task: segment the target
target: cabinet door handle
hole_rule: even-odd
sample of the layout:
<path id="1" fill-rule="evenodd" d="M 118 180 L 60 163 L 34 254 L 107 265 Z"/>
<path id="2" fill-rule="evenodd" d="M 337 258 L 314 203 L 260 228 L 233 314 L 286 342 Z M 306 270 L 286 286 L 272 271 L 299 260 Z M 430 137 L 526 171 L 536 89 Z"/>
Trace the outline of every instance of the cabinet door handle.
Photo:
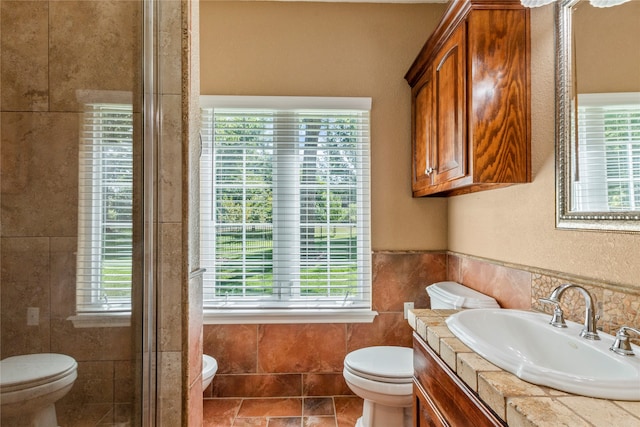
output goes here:
<path id="1" fill-rule="evenodd" d="M 428 176 L 432 174 L 434 172 L 434 168 L 432 167 L 427 167 L 425 170 L 425 174 Z"/>

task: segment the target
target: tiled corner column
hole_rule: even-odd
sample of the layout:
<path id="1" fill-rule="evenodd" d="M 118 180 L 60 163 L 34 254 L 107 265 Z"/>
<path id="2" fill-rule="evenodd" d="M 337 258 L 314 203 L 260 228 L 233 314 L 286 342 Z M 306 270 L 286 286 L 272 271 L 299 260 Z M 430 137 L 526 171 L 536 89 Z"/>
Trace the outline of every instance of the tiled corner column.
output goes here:
<path id="1" fill-rule="evenodd" d="M 183 51 L 182 47 L 183 27 L 183 2 L 179 0 L 157 1 L 159 87 L 158 99 L 162 118 L 158 150 L 157 186 L 158 206 L 157 218 L 158 224 L 158 274 L 157 281 L 158 303 L 157 358 L 158 362 L 157 379 L 158 388 L 157 415 L 159 424 L 175 426 L 186 425 L 188 407 L 185 403 L 187 376 L 184 366 L 189 360 L 189 352 L 185 351 L 188 333 L 185 329 L 188 322 L 189 296 L 186 292 L 188 285 L 188 251 L 185 230 L 188 225 L 187 211 L 184 200 L 189 196 L 183 185 L 183 175 L 188 173 L 184 153 L 185 140 L 183 135 L 188 126 L 183 119 Z"/>
<path id="2" fill-rule="evenodd" d="M 535 385 L 524 381 L 490 363 L 475 353 L 455 337 L 446 325 L 445 320 L 455 310 L 430 310 L 413 310 L 409 316 L 408 323 L 417 333 L 468 386 L 474 392 L 503 420 L 511 427 L 603 426 L 640 426 L 640 402 L 615 401 L 577 396 L 547 387 Z"/>
<path id="3" fill-rule="evenodd" d="M 158 409 L 159 423 L 170 426 L 202 425 L 202 277 L 199 271 L 199 243 L 196 224 L 199 220 L 199 94 L 199 2 L 187 0 L 158 0 L 159 54 L 160 108 L 163 115 L 159 150 L 158 183 L 159 258 L 158 357 L 159 364 L 158 375 L 159 394 Z"/>
<path id="4" fill-rule="evenodd" d="M 201 149 L 200 138 L 200 66 L 199 1 L 182 0 L 182 62 L 183 66 L 182 79 L 182 106 L 185 113 L 183 117 L 185 128 L 181 134 L 187 146 L 184 151 L 186 159 L 186 169 L 183 173 L 183 180 L 187 190 L 182 200 L 186 210 L 184 223 L 187 237 L 187 269 L 189 276 L 182 294 L 186 296 L 184 303 L 184 333 L 186 338 L 183 342 L 183 356 L 188 365 L 182 369 L 186 377 L 183 382 L 183 403 L 187 411 L 185 419 L 188 426 L 203 426 L 202 354 L 203 350 L 203 285 L 199 246 L 200 242 L 198 227 L 200 216 L 199 202 L 200 184 L 200 170 L 199 166 Z"/>

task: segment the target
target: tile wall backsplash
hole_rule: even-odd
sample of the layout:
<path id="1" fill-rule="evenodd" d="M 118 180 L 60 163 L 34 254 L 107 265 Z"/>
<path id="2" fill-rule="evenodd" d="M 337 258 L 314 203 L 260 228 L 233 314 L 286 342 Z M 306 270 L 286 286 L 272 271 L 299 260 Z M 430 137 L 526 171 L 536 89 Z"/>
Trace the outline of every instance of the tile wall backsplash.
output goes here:
<path id="1" fill-rule="evenodd" d="M 569 280 L 565 275 L 471 257 L 460 254 L 439 252 L 376 252 L 373 256 L 373 308 L 380 313 L 371 324 L 228 325 L 204 325 L 204 351 L 218 359 L 219 369 L 212 384 L 205 392 L 205 397 L 261 397 L 322 396 L 351 394 L 342 377 L 343 359 L 349 351 L 372 345 L 411 345 L 411 333 L 402 317 L 403 302 L 414 301 L 416 308 L 429 307 L 428 296 L 424 290 L 427 285 L 441 280 L 453 280 L 496 298 L 503 308 L 528 309 L 541 309 L 537 299 L 550 293 L 552 288 Z M 604 313 L 599 325 L 607 332 L 614 332 L 622 324 L 640 327 L 640 289 L 628 289 L 600 283 L 587 284 L 584 279 L 574 278 L 575 282 L 584 284 L 604 305 Z M 584 316 L 582 301 L 574 296 L 572 291 L 567 291 L 563 304 L 568 319 L 581 322 Z"/>
<path id="2" fill-rule="evenodd" d="M 583 286 L 594 296 L 596 301 L 602 304 L 601 317 L 597 324 L 603 331 L 613 335 L 623 325 L 640 328 L 640 287 L 634 288 L 622 286 L 556 272 L 522 266 L 514 266 L 453 253 L 448 253 L 448 278 L 496 298 L 503 308 L 531 309 L 552 313 L 552 307 L 538 302 L 539 298 L 548 297 L 554 288 L 564 283 L 570 283 Z M 584 321 L 585 309 L 584 298 L 574 289 L 568 289 L 562 297 L 561 305 L 566 319 L 581 323 Z"/>
<path id="3" fill-rule="evenodd" d="M 624 288 L 603 284 L 598 285 L 578 279 L 566 279 L 540 274 L 534 274 L 532 278 L 532 305 L 534 309 L 552 313 L 552 309 L 549 305 L 540 303 L 539 298 L 548 297 L 554 288 L 565 283 L 583 285 L 596 300 L 596 306 L 599 302 L 602 306 L 599 312 L 601 316 L 596 325 L 605 332 L 614 335 L 621 326 L 630 326 L 640 328 L 640 289 L 634 289 Z M 569 289 L 563 294 L 561 306 L 565 314 L 565 318 L 582 323 L 585 315 L 585 301 L 576 289 Z"/>

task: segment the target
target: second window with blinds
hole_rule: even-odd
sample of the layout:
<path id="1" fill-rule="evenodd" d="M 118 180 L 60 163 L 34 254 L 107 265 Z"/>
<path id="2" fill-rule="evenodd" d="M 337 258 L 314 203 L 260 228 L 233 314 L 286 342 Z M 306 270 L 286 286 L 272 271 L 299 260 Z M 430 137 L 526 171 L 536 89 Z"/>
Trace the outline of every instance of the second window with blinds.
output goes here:
<path id="1" fill-rule="evenodd" d="M 207 269 L 203 276 L 205 321 L 209 323 L 232 323 L 371 321 L 376 313 L 371 310 L 371 275 L 369 171 L 369 98 L 260 97 L 202 96 L 202 137 L 200 213 L 201 266 Z"/>

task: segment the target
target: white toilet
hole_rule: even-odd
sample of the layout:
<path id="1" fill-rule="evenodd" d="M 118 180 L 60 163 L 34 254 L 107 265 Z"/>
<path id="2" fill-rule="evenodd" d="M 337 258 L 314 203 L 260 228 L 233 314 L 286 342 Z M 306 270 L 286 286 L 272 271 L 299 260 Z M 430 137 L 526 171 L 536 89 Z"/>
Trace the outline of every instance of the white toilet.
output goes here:
<path id="1" fill-rule="evenodd" d="M 355 394 L 364 400 L 362 417 L 358 419 L 355 427 L 412 427 L 412 418 L 413 386 L 412 382 L 413 370 L 413 352 L 412 348 L 389 346 L 366 347 L 352 352 L 345 357 L 343 375 L 348 386 Z M 493 298 L 454 282 L 440 282 L 427 287 L 432 309 L 493 308 L 499 308 L 499 304 Z"/>
<path id="2" fill-rule="evenodd" d="M 58 427 L 55 407 L 55 403 L 71 389 L 77 377 L 77 362 L 71 357 L 60 354 L 45 353 L 14 356 L 0 361 L 0 410 L 1 426 L 6 427 L 21 426 L 32 427 Z"/>
<path id="3" fill-rule="evenodd" d="M 218 368 L 217 360 L 209 355 L 203 354 L 202 377 L 202 390 L 204 391 L 211 383 Z"/>
<path id="4" fill-rule="evenodd" d="M 363 413 L 356 423 L 356 427 L 392 427 L 411 426 L 412 385 L 413 365 L 413 352 L 412 348 L 389 346 L 379 346 L 363 348 L 352 352 L 345 357 L 343 375 L 348 386 L 356 395 L 364 399 Z"/>

